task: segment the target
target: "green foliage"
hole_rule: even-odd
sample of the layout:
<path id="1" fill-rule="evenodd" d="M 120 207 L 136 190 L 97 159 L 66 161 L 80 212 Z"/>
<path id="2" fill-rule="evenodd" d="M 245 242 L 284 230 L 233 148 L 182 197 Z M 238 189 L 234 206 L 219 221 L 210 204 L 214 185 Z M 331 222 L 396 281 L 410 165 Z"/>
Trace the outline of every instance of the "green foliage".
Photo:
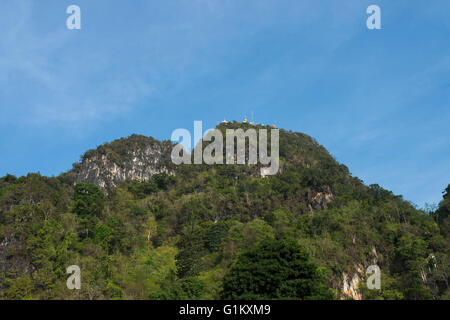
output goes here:
<path id="1" fill-rule="evenodd" d="M 75 186 L 74 195 L 74 201 L 73 212 L 80 217 L 80 226 L 83 228 L 82 233 L 87 237 L 89 236 L 89 232 L 94 230 L 95 227 L 98 222 L 99 217 L 101 217 L 104 207 L 105 198 L 104 194 L 96 185 L 92 184 L 79 183 Z M 91 234 L 92 237 L 92 231 Z"/>
<path id="2" fill-rule="evenodd" d="M 202 235 L 198 232 L 194 232 L 183 237 L 179 244 L 181 248 L 179 253 L 176 256 L 177 274 L 180 278 L 187 277 L 197 276 L 201 270 L 202 266 L 201 258 L 205 253 L 204 243 Z"/>
<path id="3" fill-rule="evenodd" d="M 11 300 L 28 300 L 32 299 L 32 292 L 34 288 L 33 287 L 32 281 L 29 276 L 25 275 L 27 276 L 23 276 L 16 279 L 9 288 L 7 292 L 7 298 Z"/>
<path id="4" fill-rule="evenodd" d="M 127 188 L 129 192 L 133 194 L 137 199 L 142 199 L 151 194 L 160 191 L 166 191 L 170 185 L 174 184 L 174 178 L 165 173 L 156 174 L 151 177 L 150 181 L 138 182 L 140 181 L 132 181 L 128 182 Z"/>
<path id="5" fill-rule="evenodd" d="M 260 245 L 250 248 L 241 255 L 225 276 L 223 282 L 223 291 L 222 296 L 226 299 L 333 299 L 333 294 L 325 284 L 326 280 L 318 268 L 311 260 L 307 253 L 293 240 L 264 240 Z"/>
<path id="6" fill-rule="evenodd" d="M 395 278 L 392 277 L 385 273 L 382 273 L 381 276 L 382 281 L 382 285 L 380 289 L 368 289 L 365 281 L 361 281 L 360 286 L 361 293 L 364 300 L 401 300 L 405 298 L 402 292 L 397 289 L 399 285 L 398 284 Z"/>
<path id="7" fill-rule="evenodd" d="M 101 216 L 104 206 L 104 194 L 97 186 L 93 184 L 80 183 L 75 186 L 74 195 L 74 206 L 73 211 L 82 218 L 85 218 L 90 216 L 94 216 L 98 217 Z"/>
<path id="8" fill-rule="evenodd" d="M 218 250 L 224 238 L 225 238 L 227 234 L 228 228 L 226 224 L 222 222 L 218 222 L 218 223 L 212 225 L 205 235 L 205 244 L 206 248 L 212 252 Z"/>
<path id="9" fill-rule="evenodd" d="M 159 291 L 150 295 L 148 299 L 157 300 L 191 300 L 198 299 L 202 298 L 202 293 L 205 287 L 205 282 L 195 277 L 188 277 L 175 282 L 164 288 L 164 290 Z"/>
<path id="10" fill-rule="evenodd" d="M 259 177 L 259 166 L 217 165 L 184 165 L 176 167 L 176 175 L 157 174 L 147 181 L 126 181 L 114 188 L 107 186 L 108 196 L 94 184 L 74 183 L 69 173 L 52 179 L 34 173 L 21 178 L 8 175 L 0 180 L 0 299 L 219 299 L 222 291 L 225 298 L 291 299 L 342 298 L 342 273 L 354 273 L 355 266 L 366 267 L 375 262 L 382 270 L 382 290 L 368 290 L 362 280 L 359 291 L 364 299 L 449 299 L 450 252 L 449 236 L 450 184 L 436 212 L 425 212 L 377 185 L 366 186 L 357 178 L 351 176 L 345 166 L 336 162 L 325 149 L 308 135 L 280 130 L 280 173 L 263 179 Z M 170 143 L 135 135 L 88 151 L 83 157 L 95 162 L 104 157 L 120 166 L 130 160 L 134 151 L 149 147 L 161 148 L 163 158 L 170 162 Z M 66 267 L 75 264 L 83 271 L 82 289 L 76 293 L 66 289 Z M 220 125 L 221 130 L 252 126 L 234 122 Z M 83 170 L 78 164 L 73 170 Z M 329 287 L 337 294 L 331 295 Z"/>
<path id="11" fill-rule="evenodd" d="M 440 202 L 439 207 L 435 214 L 436 218 L 437 221 L 441 229 L 442 234 L 446 236 L 449 236 L 450 232 L 450 184 L 449 184 L 446 189 L 443 197 L 444 199 Z"/>

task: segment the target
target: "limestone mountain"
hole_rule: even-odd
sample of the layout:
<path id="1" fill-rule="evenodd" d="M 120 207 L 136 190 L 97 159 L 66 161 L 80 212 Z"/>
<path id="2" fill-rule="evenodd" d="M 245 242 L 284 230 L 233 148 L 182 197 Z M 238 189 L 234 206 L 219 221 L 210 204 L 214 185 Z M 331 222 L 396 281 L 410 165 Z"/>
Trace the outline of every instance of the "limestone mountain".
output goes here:
<path id="1" fill-rule="evenodd" d="M 81 162 L 73 164 L 73 169 L 62 175 L 69 178 L 74 184 L 81 183 L 92 183 L 108 193 L 122 182 L 134 180 L 144 182 L 150 180 L 153 175 L 163 173 L 174 175 L 178 170 L 184 172 L 186 165 L 176 166 L 171 162 L 171 152 L 174 145 L 169 141 L 159 141 L 151 137 L 134 134 L 126 138 L 122 138 L 99 146 L 95 149 L 87 151 L 82 157 Z M 327 179 L 324 175 L 319 176 L 314 172 L 324 167 L 328 168 L 327 174 L 340 174 L 350 179 L 347 168 L 337 163 L 324 147 L 320 145 L 311 137 L 305 134 L 281 130 L 280 155 L 281 163 L 280 172 L 295 166 L 299 166 L 305 169 L 313 183 L 312 188 L 303 194 L 305 203 L 310 211 L 317 209 L 324 209 L 333 197 L 331 187 L 333 183 L 326 181 L 319 183 L 319 179 Z M 271 129 L 272 127 L 259 125 L 255 126 L 248 123 L 228 122 L 219 124 L 216 128 L 222 131 L 224 135 L 226 129 L 237 129 L 262 128 Z M 256 177 L 262 177 L 259 173 L 260 164 L 255 165 L 247 165 L 243 168 L 239 168 L 243 173 Z M 195 168 L 204 171 L 210 167 L 202 165 Z M 247 143 L 246 156 L 246 162 L 248 162 L 248 145 Z"/>
<path id="2" fill-rule="evenodd" d="M 172 142 L 136 135 L 107 143 L 85 153 L 72 170 L 57 177 L 45 177 L 35 173 L 19 178 L 10 175 L 0 178 L 0 299 L 217 299 L 236 296 L 269 299 L 280 297 L 292 299 L 314 298 L 359 299 L 448 299 L 450 270 L 448 222 L 448 191 L 436 212 L 426 212 L 377 185 L 368 186 L 351 174 L 346 166 L 337 162 L 322 145 L 306 134 L 279 129 L 280 164 L 278 174 L 261 177 L 259 165 L 174 165 L 171 160 Z M 83 282 L 79 293 L 66 288 L 66 267 L 77 264 L 81 269 Z M 375 264 L 381 269 L 381 289 L 371 290 L 366 285 L 366 269 Z M 299 266 L 300 270 L 309 270 L 308 288 L 321 288 L 315 294 L 303 293 L 300 285 L 303 280 L 298 270 L 288 269 L 290 265 Z M 242 128 L 271 128 L 266 126 L 232 122 L 218 125 L 219 130 Z M 265 277 L 251 266 L 259 265 L 260 258 L 273 276 Z M 250 270 L 243 275 L 247 287 L 239 287 L 240 270 Z M 256 281 L 260 281 L 257 292 L 245 292 Z M 270 260 L 275 258 L 280 270 L 271 270 Z M 287 243 L 290 249 L 280 255 L 276 253 Z M 259 247 L 274 251 L 259 255 Z M 273 279 L 268 292 L 263 281 Z"/>
<path id="3" fill-rule="evenodd" d="M 172 149 L 172 143 L 168 141 L 161 142 L 151 137 L 147 137 L 140 135 L 131 135 L 130 137 L 117 140 L 100 146 L 95 149 L 87 151 L 82 157 L 81 163 L 75 163 L 73 168 L 67 175 L 76 183 L 92 183 L 104 190 L 108 192 L 121 183 L 128 180 L 148 181 L 155 174 L 164 173 L 173 174 L 174 168 L 170 160 L 170 153 Z"/>

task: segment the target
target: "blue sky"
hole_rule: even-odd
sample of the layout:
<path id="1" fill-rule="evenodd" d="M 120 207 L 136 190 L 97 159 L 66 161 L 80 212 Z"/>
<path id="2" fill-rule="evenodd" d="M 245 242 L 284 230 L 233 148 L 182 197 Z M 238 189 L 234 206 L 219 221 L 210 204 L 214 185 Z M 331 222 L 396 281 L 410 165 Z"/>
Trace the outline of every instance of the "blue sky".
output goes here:
<path id="1" fill-rule="evenodd" d="M 439 202 L 450 179 L 450 2 L 446 0 L 423 1 L 349 0 L 295 0 L 289 1 L 193 0 L 175 1 L 74 0 L 68 1 L 2 0 L 0 6 L 0 176 L 10 173 L 19 176 L 33 171 L 52 176 L 68 170 L 86 150 L 106 142 L 135 133 L 168 139 L 175 128 L 193 129 L 193 120 L 202 120 L 206 129 L 224 118 L 239 120 L 253 112 L 256 121 L 310 134 L 367 184 L 377 183 L 419 205 Z M 66 29 L 66 8 L 73 3 L 81 7 L 82 30 Z M 366 9 L 371 3 L 381 6 L 382 30 L 368 30 Z"/>

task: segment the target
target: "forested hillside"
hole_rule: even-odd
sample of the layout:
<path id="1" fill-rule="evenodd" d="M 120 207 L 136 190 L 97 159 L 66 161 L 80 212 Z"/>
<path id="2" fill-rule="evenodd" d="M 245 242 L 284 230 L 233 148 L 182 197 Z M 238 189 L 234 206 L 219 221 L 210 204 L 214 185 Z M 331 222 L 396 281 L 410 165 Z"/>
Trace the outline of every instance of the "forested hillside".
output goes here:
<path id="1" fill-rule="evenodd" d="M 280 130 L 280 169 L 277 175 L 260 178 L 257 165 L 184 165 L 173 167 L 170 163 L 170 143 L 135 135 L 89 151 L 71 172 L 55 177 L 46 177 L 36 174 L 18 178 L 11 175 L 0 178 L 0 299 L 331 299 L 449 299 L 449 236 L 450 184 L 436 212 L 426 212 L 377 185 L 366 186 L 313 139 L 305 134 Z M 94 168 L 104 183 L 99 185 L 82 181 L 83 169 L 90 167 L 82 160 L 97 159 L 106 159 Z M 66 267 L 77 264 L 81 270 L 82 290 L 69 290 L 66 286 Z M 366 288 L 366 267 L 376 263 L 382 271 L 380 291 Z M 147 165 L 141 163 L 138 172 L 131 164 L 153 157 L 160 157 Z M 240 123 L 221 124 L 218 129 L 248 127 Z M 118 173 L 112 182 L 103 174 L 113 167 Z M 131 178 L 134 171 L 141 175 L 140 181 Z"/>

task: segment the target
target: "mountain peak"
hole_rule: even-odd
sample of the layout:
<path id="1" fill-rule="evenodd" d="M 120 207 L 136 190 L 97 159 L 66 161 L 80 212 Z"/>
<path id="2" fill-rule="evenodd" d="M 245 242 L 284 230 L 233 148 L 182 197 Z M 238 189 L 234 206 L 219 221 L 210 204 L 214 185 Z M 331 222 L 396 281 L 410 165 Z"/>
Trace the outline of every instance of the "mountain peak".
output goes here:
<path id="1" fill-rule="evenodd" d="M 154 138 L 141 135 L 134 134 L 126 138 L 122 138 L 99 146 L 95 149 L 88 150 L 82 157 L 80 163 L 75 163 L 73 168 L 68 174 L 75 183 L 92 183 L 108 192 L 122 182 L 128 180 L 148 181 L 152 175 L 160 173 L 173 174 L 173 166 L 170 160 L 170 153 L 172 146 L 171 141 L 165 141 L 161 142 Z"/>

